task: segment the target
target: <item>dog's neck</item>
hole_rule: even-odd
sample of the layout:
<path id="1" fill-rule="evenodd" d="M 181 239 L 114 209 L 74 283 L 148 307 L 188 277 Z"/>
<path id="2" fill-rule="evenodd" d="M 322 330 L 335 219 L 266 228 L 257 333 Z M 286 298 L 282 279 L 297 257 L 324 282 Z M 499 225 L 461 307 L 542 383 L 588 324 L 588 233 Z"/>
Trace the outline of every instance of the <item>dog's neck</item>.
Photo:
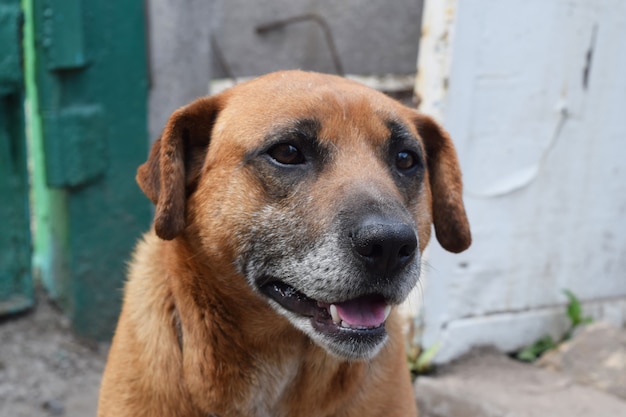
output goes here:
<path id="1" fill-rule="evenodd" d="M 179 347 L 182 353 L 183 350 L 183 335 L 182 324 L 180 319 L 180 315 L 175 305 L 173 307 L 172 316 L 174 332 L 175 332 Z"/>

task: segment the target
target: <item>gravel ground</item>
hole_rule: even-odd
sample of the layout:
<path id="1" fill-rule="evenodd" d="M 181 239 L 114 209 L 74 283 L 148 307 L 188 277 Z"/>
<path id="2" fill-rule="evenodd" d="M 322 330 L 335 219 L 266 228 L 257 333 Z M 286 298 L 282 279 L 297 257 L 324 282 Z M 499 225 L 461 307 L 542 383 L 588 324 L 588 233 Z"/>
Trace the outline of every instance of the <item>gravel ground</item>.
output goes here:
<path id="1" fill-rule="evenodd" d="M 68 320 L 41 295 L 36 308 L 31 312 L 14 317 L 2 318 L 0 322 L 0 416 L 13 417 L 43 417 L 54 416 L 71 417 L 96 416 L 98 388 L 106 357 L 107 345 L 92 345 L 82 342 L 72 335 Z"/>

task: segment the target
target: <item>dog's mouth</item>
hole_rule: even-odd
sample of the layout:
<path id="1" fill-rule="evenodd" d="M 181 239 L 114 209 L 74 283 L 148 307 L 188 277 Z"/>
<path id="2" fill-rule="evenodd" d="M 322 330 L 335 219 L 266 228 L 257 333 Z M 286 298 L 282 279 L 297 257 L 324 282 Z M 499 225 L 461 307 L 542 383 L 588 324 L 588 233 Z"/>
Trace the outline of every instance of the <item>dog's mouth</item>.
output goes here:
<path id="1" fill-rule="evenodd" d="M 260 287 L 262 292 L 285 309 L 300 316 L 310 318 L 313 328 L 323 334 L 339 341 L 361 342 L 367 344 L 378 344 L 386 337 L 385 322 L 391 310 L 391 306 L 382 295 L 367 295 L 341 302 L 329 303 L 315 300 L 308 297 L 291 286 L 279 281 L 274 281 Z"/>

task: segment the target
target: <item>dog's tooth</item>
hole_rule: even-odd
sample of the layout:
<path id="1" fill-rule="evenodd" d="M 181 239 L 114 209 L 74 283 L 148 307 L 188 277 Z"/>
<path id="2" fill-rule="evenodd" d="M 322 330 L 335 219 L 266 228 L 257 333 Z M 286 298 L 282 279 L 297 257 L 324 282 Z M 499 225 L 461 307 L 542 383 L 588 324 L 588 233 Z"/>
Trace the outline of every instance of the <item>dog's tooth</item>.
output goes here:
<path id="1" fill-rule="evenodd" d="M 337 308 L 334 304 L 331 304 L 329 308 L 330 314 L 332 318 L 333 323 L 338 324 L 342 323 L 342 321 L 338 313 Z"/>
<path id="2" fill-rule="evenodd" d="M 351 326 L 349 324 L 342 320 L 340 323 L 340 326 L 346 328 L 351 328 Z"/>
<path id="3" fill-rule="evenodd" d="M 390 314 L 391 310 L 391 305 L 387 305 L 385 308 L 384 313 L 384 320 L 386 321 Z"/>

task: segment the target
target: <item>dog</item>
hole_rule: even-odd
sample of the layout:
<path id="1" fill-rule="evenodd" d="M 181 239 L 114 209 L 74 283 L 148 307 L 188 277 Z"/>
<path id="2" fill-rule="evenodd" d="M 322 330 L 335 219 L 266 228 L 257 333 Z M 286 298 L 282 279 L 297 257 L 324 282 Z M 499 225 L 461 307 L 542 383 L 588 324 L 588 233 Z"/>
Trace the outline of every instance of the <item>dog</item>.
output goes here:
<path id="1" fill-rule="evenodd" d="M 238 85 L 218 95 L 200 98 L 174 112 L 136 175 L 139 186 L 156 207 L 153 227 L 137 245 L 129 269 L 122 309 L 102 380 L 98 417 L 220 416 L 324 417 L 417 416 L 417 410 L 407 365 L 400 319 L 396 310 L 419 280 L 421 255 L 430 237 L 432 224 L 440 244 L 452 253 L 466 250 L 472 238 L 462 200 L 462 180 L 456 154 L 449 134 L 432 119 L 356 82 L 335 76 L 297 71 L 272 73 Z"/>

